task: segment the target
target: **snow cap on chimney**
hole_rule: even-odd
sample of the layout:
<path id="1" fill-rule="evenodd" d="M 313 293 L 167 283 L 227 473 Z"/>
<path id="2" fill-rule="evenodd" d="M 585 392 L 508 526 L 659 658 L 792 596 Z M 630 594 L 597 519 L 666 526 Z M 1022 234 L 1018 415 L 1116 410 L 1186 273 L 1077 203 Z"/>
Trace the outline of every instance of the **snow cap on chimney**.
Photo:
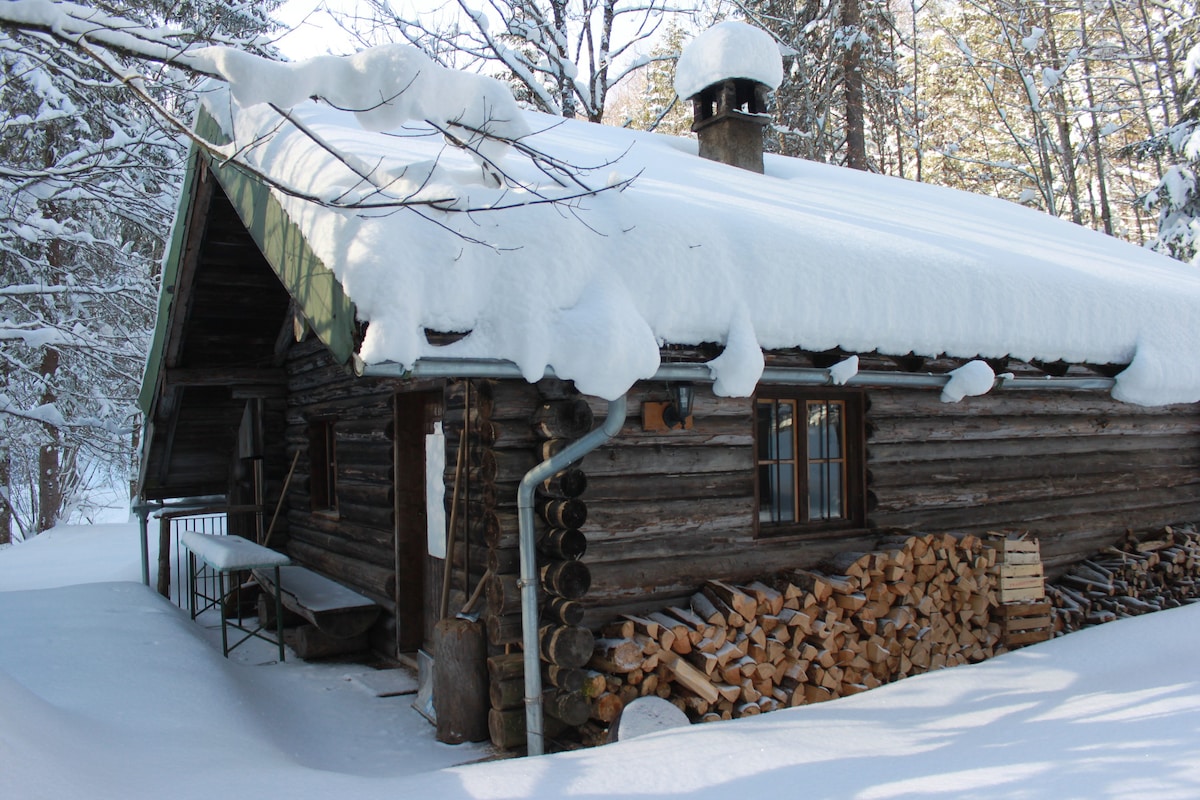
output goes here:
<path id="1" fill-rule="evenodd" d="M 698 136 L 700 157 L 763 173 L 763 129 L 767 124 L 767 94 L 779 86 L 783 77 L 782 56 L 774 40 L 766 32 L 741 22 L 723 22 L 703 32 L 685 47 L 677 63 L 675 86 L 678 97 L 692 99 L 694 115 L 692 129 Z"/>
<path id="2" fill-rule="evenodd" d="M 764 31 L 742 22 L 728 21 L 718 24 L 701 33 L 683 49 L 677 64 L 674 86 L 679 98 L 690 99 L 708 87 L 730 79 L 745 79 L 764 85 L 770 92 L 779 87 L 783 78 L 782 58 L 778 46 L 772 37 Z"/>

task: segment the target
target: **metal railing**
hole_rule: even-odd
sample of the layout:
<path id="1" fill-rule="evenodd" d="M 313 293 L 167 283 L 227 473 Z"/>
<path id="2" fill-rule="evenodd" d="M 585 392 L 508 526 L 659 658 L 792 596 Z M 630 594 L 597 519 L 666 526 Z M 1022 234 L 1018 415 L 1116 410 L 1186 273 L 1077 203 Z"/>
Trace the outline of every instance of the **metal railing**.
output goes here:
<path id="1" fill-rule="evenodd" d="M 161 595 L 174 601 L 180 608 L 184 607 L 188 583 L 186 559 L 180 547 L 180 538 L 183 532 L 190 531 L 213 535 L 227 535 L 229 531 L 229 517 L 239 515 L 255 515 L 254 525 L 263 512 L 260 505 L 211 505 L 160 511 L 157 516 L 159 521 L 159 550 L 156 588 Z"/>
<path id="2" fill-rule="evenodd" d="M 224 511 L 205 509 L 200 511 L 170 512 L 160 515 L 160 545 L 158 586 L 159 592 L 175 602 L 178 607 L 184 608 L 189 604 L 188 590 L 188 569 L 186 555 L 180 547 L 180 537 L 186 530 L 212 535 L 227 535 L 227 516 Z M 211 596 L 217 589 L 218 576 L 210 569 L 205 568 L 198 573 L 195 579 L 203 592 Z"/>

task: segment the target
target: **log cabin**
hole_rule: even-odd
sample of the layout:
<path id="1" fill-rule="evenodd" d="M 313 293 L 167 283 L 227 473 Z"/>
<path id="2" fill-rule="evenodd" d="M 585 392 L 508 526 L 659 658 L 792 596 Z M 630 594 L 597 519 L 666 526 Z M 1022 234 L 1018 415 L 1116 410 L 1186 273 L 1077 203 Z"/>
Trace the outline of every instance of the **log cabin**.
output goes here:
<path id="1" fill-rule="evenodd" d="M 485 655 L 523 652 L 530 752 L 541 752 L 540 689 L 573 668 L 604 622 L 688 597 L 707 580 L 747 581 L 867 549 L 891 529 L 973 534 L 1014 528 L 1036 534 L 1049 569 L 1064 567 L 1110 544 L 1126 531 L 1200 518 L 1200 276 L 1164 257 L 1008 202 L 762 153 L 765 105 L 775 69 L 768 57 L 732 58 L 710 41 L 681 64 L 680 95 L 693 101 L 697 142 L 488 107 L 509 129 L 481 137 L 494 152 L 466 140 L 482 129 L 442 113 L 447 90 L 386 131 L 367 130 L 334 98 L 253 105 L 234 89 L 208 95 L 195 132 L 213 147 L 193 151 L 163 271 L 159 315 L 140 400 L 145 417 L 139 493 L 143 501 L 218 496 L 258 513 L 231 517 L 231 533 L 263 537 L 298 563 L 372 599 L 383 611 L 370 633 L 373 648 L 389 655 L 433 650 L 439 622 L 465 608 L 479 615 Z"/>

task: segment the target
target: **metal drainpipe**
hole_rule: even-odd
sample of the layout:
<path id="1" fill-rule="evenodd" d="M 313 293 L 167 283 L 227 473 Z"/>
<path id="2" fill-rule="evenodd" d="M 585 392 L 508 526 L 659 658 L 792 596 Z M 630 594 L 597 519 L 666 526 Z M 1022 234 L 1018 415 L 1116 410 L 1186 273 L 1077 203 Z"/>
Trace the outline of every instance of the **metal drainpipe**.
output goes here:
<path id="1" fill-rule="evenodd" d="M 537 485 L 556 474 L 615 436 L 624 424 L 627 412 L 627 399 L 624 395 L 609 403 L 607 416 L 602 424 L 555 455 L 537 465 L 524 476 L 518 490 L 520 574 L 524 662 L 527 747 L 529 755 L 542 755 L 544 751 L 544 733 L 542 707 L 542 687 L 539 652 L 537 594 L 539 579 L 536 564 L 534 493 Z"/>
<path id="2" fill-rule="evenodd" d="M 148 516 L 151 508 L 139 495 L 131 505 L 131 510 L 137 515 L 139 522 L 141 568 L 142 583 L 146 586 L 150 586 L 149 567 L 148 526 Z"/>

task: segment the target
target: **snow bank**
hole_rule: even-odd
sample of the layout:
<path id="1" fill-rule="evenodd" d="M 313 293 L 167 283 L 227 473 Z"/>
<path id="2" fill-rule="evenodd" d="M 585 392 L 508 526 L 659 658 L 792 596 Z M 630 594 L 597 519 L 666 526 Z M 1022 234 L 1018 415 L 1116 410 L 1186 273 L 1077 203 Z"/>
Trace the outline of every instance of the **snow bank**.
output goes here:
<path id="1" fill-rule="evenodd" d="M 206 101 L 241 145 L 271 135 L 245 153 L 252 165 L 304 193 L 365 206 L 333 209 L 295 196 L 276 195 L 320 259 L 333 270 L 369 327 L 359 355 L 368 363 L 393 362 L 409 367 L 418 357 L 481 357 L 513 361 L 533 380 L 549 365 L 588 392 L 611 400 L 654 371 L 658 344 L 722 343 L 727 349 L 711 366 L 724 394 L 749 394 L 765 350 L 785 348 L 980 358 L 1131 364 L 1118 380 L 1118 398 L 1147 405 L 1200 400 L 1200 272 L 1165 257 L 1005 201 L 768 154 L 765 177 L 697 158 L 695 142 L 525 113 L 523 145 L 576 168 L 573 178 L 598 192 L 580 197 L 580 185 L 513 150 L 504 162 L 504 185 L 482 181 L 472 155 L 447 147 L 440 131 L 412 122 L 387 133 L 364 131 L 352 115 L 309 100 L 296 103 L 291 114 L 309 133 L 284 124 L 268 105 L 241 106 L 235 96 L 208 95 Z M 362 97 L 390 97 L 397 91 L 387 70 L 356 72 Z M 426 341 L 425 330 L 467 333 L 454 344 L 439 346 Z M 371 208 L 382 195 L 435 205 Z M 624 190 L 608 190 L 613 175 L 638 177 Z M 445 118 L 464 105 L 457 98 L 440 110 Z M 410 55 L 390 50 L 384 61 L 399 64 Z M 350 154 L 357 171 L 328 152 Z"/>
<path id="2" fill-rule="evenodd" d="M 709 86 L 728 79 L 739 78 L 754 80 L 774 90 L 781 84 L 783 77 L 782 59 L 777 44 L 769 33 L 742 22 L 728 21 L 717 24 L 699 34 L 684 47 L 677 64 L 674 85 L 677 95 L 684 100 L 690 98 Z"/>
<path id="3" fill-rule="evenodd" d="M 116 581 L 141 581 L 140 532 L 137 523 L 100 525 L 59 525 L 30 539 L 0 549 L 0 591 L 7 591 L 66 586 L 81 582 Z M 156 532 L 148 540 L 150 562 L 156 562 L 158 537 Z"/>
<path id="4" fill-rule="evenodd" d="M 998 800 L 1200 796 L 1200 748 L 1194 735 L 1200 716 L 1200 686 L 1194 674 L 1200 643 L 1181 633 L 1200 625 L 1199 605 L 1093 628 L 975 665 L 929 673 L 844 699 L 746 719 L 667 730 L 587 751 L 446 768 L 481 751 L 434 743 L 432 728 L 400 729 L 396 718 L 409 711 L 405 698 L 375 698 L 340 675 L 351 667 L 284 663 L 254 667 L 225 660 L 183 614 L 141 585 L 108 583 L 0 595 L 0 747 L 6 754 L 0 796 L 24 800 L 210 798 L 216 785 L 235 785 L 242 795 L 298 798 L 353 797 L 368 800 L 401 797 L 488 800 L 587 798 L 687 798 L 691 800 L 792 796 L 800 786 L 805 797 L 891 799 L 938 796 Z"/>

